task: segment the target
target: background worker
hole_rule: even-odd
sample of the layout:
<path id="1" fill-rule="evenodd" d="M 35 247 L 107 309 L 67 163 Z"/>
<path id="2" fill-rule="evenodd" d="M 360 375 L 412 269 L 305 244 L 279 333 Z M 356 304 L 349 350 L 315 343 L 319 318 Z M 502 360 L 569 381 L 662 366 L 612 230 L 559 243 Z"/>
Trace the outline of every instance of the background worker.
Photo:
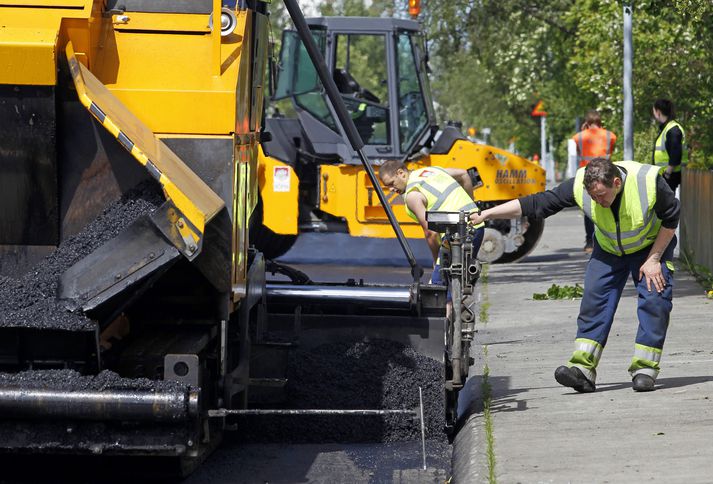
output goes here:
<path id="1" fill-rule="evenodd" d="M 681 170 L 688 160 L 688 154 L 685 148 L 685 133 L 683 128 L 674 118 L 674 104 L 668 99 L 657 99 L 652 107 L 653 116 L 659 124 L 659 134 L 654 144 L 652 159 L 654 164 L 665 169 L 663 175 L 674 193 L 680 184 L 681 180 Z"/>
<path id="2" fill-rule="evenodd" d="M 601 127 L 601 117 L 598 111 L 594 110 L 589 110 L 586 115 L 580 131 L 572 137 L 576 145 L 577 151 L 577 160 L 579 169 L 586 166 L 593 159 L 599 157 L 610 159 L 615 147 L 617 136 L 612 132 Z M 584 217 L 585 235 L 585 243 L 584 252 L 591 253 L 593 249 L 593 242 L 594 226 L 592 221 L 588 217 Z"/>
<path id="3" fill-rule="evenodd" d="M 578 169 L 575 177 L 548 191 L 513 200 L 471 216 L 472 222 L 479 223 L 489 219 L 505 219 L 523 216 L 548 217 L 567 207 L 578 206 L 595 224 L 595 241 L 593 253 L 585 271 L 584 292 L 577 321 L 578 327 L 574 351 L 567 366 L 559 366 L 555 372 L 556 382 L 580 392 L 595 391 L 596 368 L 607 340 L 619 299 L 630 273 L 637 289 L 639 326 L 633 355 L 629 369 L 635 391 L 650 391 L 654 388 L 672 307 L 673 283 L 673 252 L 680 209 L 678 201 L 656 167 L 631 161 L 613 163 L 605 158 L 595 158 L 584 168 Z"/>
<path id="4" fill-rule="evenodd" d="M 434 269 L 431 282 L 435 284 L 443 284 L 438 263 L 441 244 L 441 235 L 429 229 L 426 219 L 426 211 L 454 212 L 463 211 L 470 212 L 478 209 L 473 199 L 473 186 L 469 175 L 465 170 L 454 168 L 444 168 L 432 166 L 409 171 L 403 162 L 396 160 L 388 160 L 379 169 L 379 176 L 383 184 L 391 191 L 403 195 L 407 215 L 422 225 L 425 238 L 434 259 Z M 477 254 L 483 239 L 484 231 L 484 224 L 480 223 L 476 228 L 473 240 L 473 251 Z"/>

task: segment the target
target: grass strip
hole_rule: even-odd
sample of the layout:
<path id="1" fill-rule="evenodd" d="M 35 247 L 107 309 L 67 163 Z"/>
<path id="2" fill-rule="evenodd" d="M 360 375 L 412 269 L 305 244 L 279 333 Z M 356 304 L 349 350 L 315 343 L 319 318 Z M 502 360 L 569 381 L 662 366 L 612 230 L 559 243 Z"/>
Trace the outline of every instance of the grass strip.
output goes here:
<path id="1" fill-rule="evenodd" d="M 489 380 L 489 367 L 487 363 L 488 351 L 487 345 L 483 345 L 483 351 L 485 362 L 483 372 L 481 389 L 483 397 L 483 402 L 484 408 L 483 412 L 485 424 L 486 446 L 486 453 L 488 465 L 488 480 L 490 484 L 496 484 L 496 461 L 494 447 L 494 443 L 493 424 L 491 411 L 492 389 Z"/>
<path id="2" fill-rule="evenodd" d="M 479 315 L 479 321 L 483 324 L 487 324 L 489 319 L 489 309 L 491 305 L 489 301 L 489 297 L 487 289 L 488 287 L 488 274 L 489 264 L 483 264 L 481 271 L 480 279 L 481 293 L 481 301 Z"/>

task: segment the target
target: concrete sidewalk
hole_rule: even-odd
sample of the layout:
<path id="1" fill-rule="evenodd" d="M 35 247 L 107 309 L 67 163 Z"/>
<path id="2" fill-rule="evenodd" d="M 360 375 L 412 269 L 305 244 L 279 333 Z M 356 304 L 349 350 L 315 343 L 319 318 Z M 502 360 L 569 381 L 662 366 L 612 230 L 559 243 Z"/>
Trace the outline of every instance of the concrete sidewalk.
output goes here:
<path id="1" fill-rule="evenodd" d="M 492 392 L 491 406 L 496 480 L 501 483 L 536 482 L 614 482 L 631 483 L 649 481 L 672 483 L 713 482 L 713 303 L 687 272 L 678 269 L 674 289 L 674 306 L 656 391 L 649 393 L 634 393 L 627 370 L 633 350 L 636 328 L 636 293 L 632 283 L 628 285 L 621 300 L 615 321 L 598 369 L 597 392 L 590 394 L 579 394 L 556 383 L 553 377 L 554 368 L 567 362 L 573 348 L 579 301 L 535 301 L 532 294 L 544 292 L 553 284 L 572 285 L 582 282 L 587 257 L 582 251 L 584 232 L 582 218 L 578 211 L 568 210 L 548 219 L 543 238 L 534 252 L 521 263 L 490 266 L 488 280 L 482 287 L 484 300 L 490 303 L 488 323 L 480 326 L 475 366 L 470 374 L 481 375 L 487 364 Z M 475 383 L 468 389 L 477 412 L 467 426 L 479 448 L 472 452 L 478 471 L 468 482 L 488 482 L 485 423 L 482 413 L 481 385 Z"/>

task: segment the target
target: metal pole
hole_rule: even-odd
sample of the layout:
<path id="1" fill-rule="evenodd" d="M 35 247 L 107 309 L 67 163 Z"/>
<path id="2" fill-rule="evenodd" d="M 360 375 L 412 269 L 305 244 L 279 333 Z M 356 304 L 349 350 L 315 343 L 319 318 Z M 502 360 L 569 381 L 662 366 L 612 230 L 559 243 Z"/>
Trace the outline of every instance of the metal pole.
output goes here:
<path id="1" fill-rule="evenodd" d="M 338 119 L 352 148 L 357 154 L 373 186 L 378 198 L 384 209 L 391 225 L 411 267 L 411 272 L 415 282 L 419 281 L 424 271 L 416 260 L 412 250 L 406 239 L 376 176 L 370 162 L 363 149 L 364 143 L 340 96 L 338 89 L 314 40 L 300 8 L 296 0 L 284 0 L 285 5 L 301 39 L 324 87 L 327 96 L 334 109 Z"/>
<path id="2" fill-rule="evenodd" d="M 229 415 L 252 416 L 281 415 L 340 415 L 363 416 L 407 415 L 415 416 L 416 410 L 397 409 L 387 410 L 365 409 L 262 409 L 228 409 L 222 408 L 208 411 L 208 417 L 224 417 Z"/>
<path id="3" fill-rule="evenodd" d="M 624 143 L 624 160 L 633 160 L 634 155 L 633 122 L 633 97 L 632 84 L 633 62 L 633 46 L 632 27 L 633 7 L 629 2 L 625 2 L 623 9 L 624 53 L 623 64 L 623 90 L 624 100 L 623 121 Z"/>
<path id="4" fill-rule="evenodd" d="M 546 171 L 546 180 L 550 182 L 554 181 L 554 175 L 552 167 L 547 152 L 546 125 L 546 116 L 542 115 L 544 116 L 540 116 L 541 122 L 541 162 Z"/>
<path id="5" fill-rule="evenodd" d="M 422 392 L 422 387 L 419 386 L 419 395 L 420 417 L 421 434 L 422 444 L 423 467 L 423 471 L 427 469 L 426 457 L 425 440 L 425 433 L 424 412 Z"/>

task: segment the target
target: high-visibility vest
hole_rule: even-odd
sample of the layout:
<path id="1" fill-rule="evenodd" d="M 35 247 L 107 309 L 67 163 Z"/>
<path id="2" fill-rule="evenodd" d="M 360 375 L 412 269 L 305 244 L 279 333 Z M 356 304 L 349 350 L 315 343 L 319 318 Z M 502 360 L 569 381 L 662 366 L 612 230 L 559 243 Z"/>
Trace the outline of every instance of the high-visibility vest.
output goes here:
<path id="1" fill-rule="evenodd" d="M 652 245 L 661 227 L 661 221 L 656 215 L 654 208 L 656 200 L 656 181 L 659 171 L 657 167 L 630 161 L 621 161 L 614 164 L 627 170 L 623 183 L 618 224 L 615 219 L 611 208 L 605 208 L 593 201 L 583 185 L 585 168 L 580 168 L 576 173 L 574 183 L 574 195 L 576 203 L 593 222 L 595 226 L 595 236 L 600 247 L 607 252 L 617 255 L 630 254 Z"/>
<path id="2" fill-rule="evenodd" d="M 593 159 L 599 157 L 610 159 L 617 138 L 615 134 L 608 130 L 598 127 L 594 127 L 582 131 L 576 134 L 573 138 L 577 146 L 577 158 L 579 167 L 585 166 Z"/>
<path id="3" fill-rule="evenodd" d="M 425 196 L 427 203 L 426 211 L 455 212 L 463 211 L 470 212 L 476 210 L 477 206 L 462 186 L 441 167 L 426 167 L 410 172 L 404 197 L 411 191 L 417 191 Z M 418 221 L 416 215 L 405 205 L 406 213 L 414 220 Z M 475 227 L 479 228 L 485 224 L 482 223 Z"/>
<path id="4" fill-rule="evenodd" d="M 664 127 L 655 142 L 653 157 L 654 164 L 660 167 L 669 165 L 669 156 L 665 146 L 666 140 L 666 136 L 672 128 L 677 127 L 681 130 L 682 136 L 682 155 L 681 164 L 674 167 L 674 172 L 681 172 L 681 167 L 686 165 L 688 160 L 688 154 L 685 142 L 685 132 L 682 126 L 674 120 L 669 120 Z"/>

